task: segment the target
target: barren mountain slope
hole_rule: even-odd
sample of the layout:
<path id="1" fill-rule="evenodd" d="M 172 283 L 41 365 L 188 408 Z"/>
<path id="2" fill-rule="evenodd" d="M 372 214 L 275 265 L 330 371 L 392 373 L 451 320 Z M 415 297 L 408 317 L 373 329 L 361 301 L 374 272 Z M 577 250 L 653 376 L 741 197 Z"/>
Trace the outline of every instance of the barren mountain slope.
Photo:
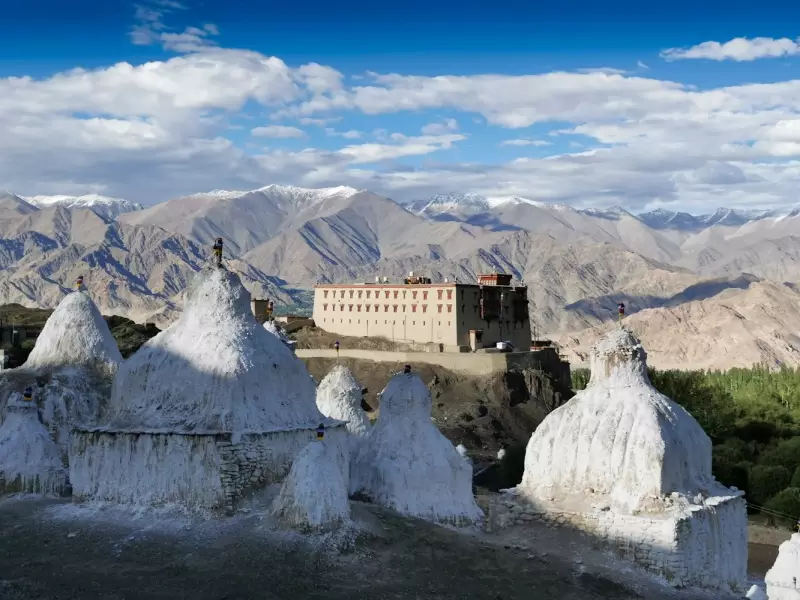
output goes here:
<path id="1" fill-rule="evenodd" d="M 775 239 L 763 239 L 742 247 L 734 243 L 720 244 L 706 250 L 702 261 L 698 261 L 695 270 L 703 275 L 749 273 L 778 282 L 796 281 L 800 280 L 800 223 L 796 234 Z"/>
<path id="2" fill-rule="evenodd" d="M 7 303 L 16 302 L 26 306 L 54 307 L 71 288 L 78 275 L 84 275 L 86 284 L 103 314 L 117 314 L 138 321 L 153 320 L 161 326 L 167 325 L 175 316 L 182 303 L 182 294 L 195 272 L 210 259 L 209 251 L 179 235 L 149 226 L 135 227 L 113 222 L 106 223 L 91 211 L 59 208 L 41 210 L 38 215 L 49 212 L 56 218 L 45 220 L 42 216 L 37 222 L 47 233 L 42 234 L 26 231 L 30 216 L 21 216 L 15 227 L 10 220 L 4 220 L 6 235 L 0 242 L 0 297 Z M 280 304 L 293 304 L 296 300 L 296 292 L 284 290 L 279 281 L 240 261 L 227 261 L 227 267 L 239 272 L 246 287 L 258 297 L 270 297 Z"/>
<path id="3" fill-rule="evenodd" d="M 91 210 L 103 218 L 112 220 L 124 213 L 143 209 L 142 205 L 123 199 L 104 196 L 96 194 L 88 194 L 80 196 L 73 196 L 63 195 L 22 197 L 26 202 L 41 208 L 56 206 L 61 206 L 65 208 L 83 208 Z"/>
<path id="4" fill-rule="evenodd" d="M 38 210 L 35 206 L 26 202 L 21 198 L 11 193 L 0 190 L 0 221 L 7 219 L 34 212 Z"/>
<path id="5" fill-rule="evenodd" d="M 219 190 L 179 198 L 163 202 L 147 209 L 119 216 L 121 222 L 132 225 L 153 225 L 178 233 L 199 244 L 211 244 L 216 237 L 223 237 L 231 252 L 240 255 L 279 234 L 297 214 L 327 198 L 346 198 L 360 192 L 351 188 L 341 187 L 315 190 L 283 186 L 271 185 L 260 189 L 240 192 Z"/>
<path id="6" fill-rule="evenodd" d="M 761 363 L 771 366 L 800 364 L 800 295 L 788 286 L 772 282 L 762 281 L 753 283 L 744 289 L 730 289 L 704 300 L 687 302 L 668 308 L 646 309 L 631 315 L 625 319 L 625 325 L 640 337 L 648 353 L 648 363 L 658 368 L 699 368 L 724 369 Z M 614 324 L 609 324 L 559 336 L 558 341 L 572 362 L 586 362 L 588 349 Z"/>

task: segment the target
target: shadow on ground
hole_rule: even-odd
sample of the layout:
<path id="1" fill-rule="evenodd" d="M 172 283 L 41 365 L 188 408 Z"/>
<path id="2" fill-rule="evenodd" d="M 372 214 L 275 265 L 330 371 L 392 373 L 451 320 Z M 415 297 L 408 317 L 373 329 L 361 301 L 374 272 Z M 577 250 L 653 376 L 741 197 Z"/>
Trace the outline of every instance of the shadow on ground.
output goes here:
<path id="1" fill-rule="evenodd" d="M 402 599 L 447 600 L 482 599 L 491 600 L 574 600 L 647 598 L 651 600 L 674 597 L 673 591 L 649 587 L 643 595 L 561 558 L 541 559 L 476 533 L 471 535 L 401 517 L 380 508 L 354 503 L 354 513 L 362 533 L 345 553 L 328 552 L 297 535 L 278 531 L 255 512 L 224 520 L 176 519 L 165 521 L 141 513 L 137 519 L 86 516 L 87 511 L 64 501 L 10 499 L 0 502 L 0 596 L 5 600 L 97 599 L 288 600 Z"/>

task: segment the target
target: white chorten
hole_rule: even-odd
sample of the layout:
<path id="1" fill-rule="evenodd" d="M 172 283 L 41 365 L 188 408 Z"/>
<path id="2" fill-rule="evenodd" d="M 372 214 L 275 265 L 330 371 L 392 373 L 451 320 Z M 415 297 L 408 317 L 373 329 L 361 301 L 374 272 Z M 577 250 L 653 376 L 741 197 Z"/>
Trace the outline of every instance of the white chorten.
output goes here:
<path id="1" fill-rule="evenodd" d="M 277 326 L 274 321 L 269 321 L 269 320 L 264 323 L 264 328 L 270 333 L 279 338 L 282 342 L 286 343 L 290 340 L 285 334 L 282 329 Z"/>
<path id="2" fill-rule="evenodd" d="M 207 268 L 199 273 L 188 292 L 184 312 L 174 324 L 151 339 L 122 365 L 114 382 L 109 410 L 108 427 L 120 429 L 133 428 L 150 431 L 181 432 L 231 432 L 235 433 L 277 431 L 300 427 L 316 427 L 323 419 L 314 402 L 315 389 L 303 362 L 294 358 L 288 348 L 258 324 L 250 311 L 250 296 L 236 275 L 221 269 Z"/>
<path id="3" fill-rule="evenodd" d="M 105 320 L 86 291 L 82 288 L 68 294 L 60 303 L 48 319 L 31 352 L 24 366 L 28 368 L 59 367 L 80 367 L 95 368 L 100 371 L 115 371 L 123 359 Z"/>
<path id="4" fill-rule="evenodd" d="M 272 513 L 281 521 L 293 527 L 308 531 L 327 529 L 350 521 L 350 508 L 348 496 L 348 486 L 339 456 L 340 448 L 325 441 L 314 441 L 307 445 L 296 458 L 287 477 L 282 484 L 281 489 L 273 504 Z"/>
<path id="5" fill-rule="evenodd" d="M 293 352 L 294 352 L 296 342 L 289 339 L 282 329 L 277 326 L 274 321 L 269 321 L 269 320 L 264 323 L 264 328 L 270 333 L 275 336 Z"/>
<path id="6" fill-rule="evenodd" d="M 711 441 L 691 415 L 653 387 L 647 375 L 646 352 L 638 340 L 626 329 L 616 328 L 599 341 L 591 353 L 591 377 L 587 387 L 546 417 L 531 437 L 526 451 L 524 476 L 512 493 L 536 514 L 559 514 L 568 521 L 575 515 L 583 515 L 572 525 L 589 530 L 630 558 L 661 575 L 675 586 L 692 585 L 744 592 L 747 560 L 747 526 L 744 493 L 721 486 L 711 474 Z"/>
<path id="7" fill-rule="evenodd" d="M 392 377 L 381 395 L 379 418 L 369 431 L 351 464 L 350 493 L 362 495 L 377 504 L 387 506 L 401 513 L 436 522 L 461 524 L 478 520 L 483 516 L 472 495 L 472 468 L 431 422 L 431 398 L 429 390 L 418 376 L 412 373 L 399 373 Z"/>
<path id="8" fill-rule="evenodd" d="M 46 428 L 39 420 L 37 407 L 33 400 L 24 401 L 21 394 L 15 394 L 7 404 L 5 418 L 0 430 L 0 493 L 33 493 L 51 496 L 58 496 L 64 492 L 67 474 L 62 462 L 59 451 Z"/>
<path id="9" fill-rule="evenodd" d="M 613 509 L 629 512 L 663 508 L 664 499 L 674 492 L 684 495 L 732 495 L 716 481 L 711 474 L 711 441 L 694 418 L 681 407 L 655 389 L 648 379 L 645 350 L 634 336 L 626 329 L 614 329 L 600 341 L 591 353 L 591 376 L 588 386 L 568 402 L 548 415 L 533 434 L 527 447 L 524 474 L 519 490 L 533 498 L 568 500 L 572 497 L 586 497 L 587 491 L 608 501 Z"/>
<path id="10" fill-rule="evenodd" d="M 237 276 L 223 269 L 208 267 L 199 272 L 186 295 L 184 312 L 173 325 L 150 340 L 121 366 L 114 381 L 108 415 L 103 425 L 74 434 L 70 452 L 71 476 L 75 496 L 138 504 L 166 502 L 232 510 L 243 493 L 283 479 L 295 455 L 314 437 L 317 426 L 325 423 L 332 443 L 345 433 L 338 423 L 324 417 L 314 404 L 315 388 L 302 361 L 295 359 L 290 350 L 256 321 L 250 310 L 250 296 Z"/>
<path id="11" fill-rule="evenodd" d="M 370 430 L 371 426 L 368 418 L 361 405 L 362 397 L 362 387 L 348 368 L 341 365 L 335 365 L 323 379 L 317 388 L 316 403 L 318 408 L 322 414 L 334 419 L 346 422 L 348 431 L 355 436 L 363 436 Z"/>
<path id="12" fill-rule="evenodd" d="M 96 424 L 107 402 L 113 376 L 123 359 L 105 321 L 84 287 L 80 286 L 78 290 L 68 294 L 49 317 L 31 353 L 23 366 L 0 373 L 0 412 L 14 393 L 20 393 L 28 386 L 34 387 L 34 400 L 39 408 L 42 421 L 53 437 L 63 457 L 66 459 L 70 432 L 73 426 L 81 424 Z"/>
<path id="13" fill-rule="evenodd" d="M 765 579 L 767 595 L 770 600 L 800 600 L 800 533 L 794 533 L 791 538 L 780 545 L 778 556 L 774 565 L 767 573 Z"/>
<path id="14" fill-rule="evenodd" d="M 750 588 L 745 596 L 747 600 L 769 600 L 769 598 L 764 590 L 758 585 L 754 584 Z"/>

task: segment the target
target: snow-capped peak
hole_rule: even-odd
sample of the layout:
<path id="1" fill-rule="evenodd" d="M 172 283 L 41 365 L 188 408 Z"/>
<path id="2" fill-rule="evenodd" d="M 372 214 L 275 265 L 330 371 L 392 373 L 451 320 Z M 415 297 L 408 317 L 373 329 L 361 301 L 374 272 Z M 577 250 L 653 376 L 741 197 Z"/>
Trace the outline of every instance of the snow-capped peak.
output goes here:
<path id="1" fill-rule="evenodd" d="M 51 195 L 19 196 L 25 201 L 40 208 L 60 205 L 68 208 L 89 209 L 108 218 L 115 218 L 121 214 L 144 209 L 142 205 L 124 199 L 105 196 L 97 194 L 87 194 L 78 196 L 62 195 Z"/>
<path id="2" fill-rule="evenodd" d="M 266 195 L 283 197 L 289 199 L 293 198 L 311 200 L 321 200 L 335 196 L 348 197 L 364 191 L 346 186 L 340 186 L 325 188 L 305 188 L 293 186 L 271 184 L 260 188 L 249 190 L 223 190 L 219 189 L 193 194 L 187 197 L 216 197 L 222 199 L 233 199 L 248 195 L 261 193 Z"/>
<path id="3" fill-rule="evenodd" d="M 607 208 L 587 208 L 578 210 L 579 213 L 589 216 L 592 216 L 605 219 L 614 219 L 627 216 L 632 216 L 630 212 L 619 206 L 614 206 Z"/>
<path id="4" fill-rule="evenodd" d="M 438 194 L 425 199 L 414 201 L 405 205 L 407 209 L 417 214 L 424 214 L 428 215 L 446 213 L 452 211 L 476 213 L 488 212 L 497 207 L 512 204 L 523 204 L 543 208 L 551 208 L 556 209 L 567 208 L 562 205 L 551 205 L 515 195 L 484 196 L 479 194 L 469 193 L 460 194 L 456 193 Z"/>
<path id="5" fill-rule="evenodd" d="M 443 211 L 462 208 L 476 208 L 482 210 L 488 210 L 491 206 L 486 197 L 476 194 L 471 193 L 463 194 L 450 193 L 446 194 L 438 194 L 431 197 L 426 200 L 424 210 L 432 210 Z"/>

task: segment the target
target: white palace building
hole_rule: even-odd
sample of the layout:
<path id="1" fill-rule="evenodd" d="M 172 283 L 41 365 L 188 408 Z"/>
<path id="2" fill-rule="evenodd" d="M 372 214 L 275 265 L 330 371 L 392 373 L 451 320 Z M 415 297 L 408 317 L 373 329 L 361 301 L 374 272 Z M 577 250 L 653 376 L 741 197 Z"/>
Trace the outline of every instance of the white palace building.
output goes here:
<path id="1" fill-rule="evenodd" d="M 531 333 L 526 286 L 511 286 L 511 275 L 496 273 L 479 276 L 477 283 L 446 282 L 433 284 L 429 278 L 415 276 L 412 272 L 402 283 L 389 283 L 386 278 L 376 278 L 375 283 L 333 284 L 315 285 L 313 316 L 316 327 L 345 336 L 364 337 L 381 337 L 400 342 L 437 345 L 440 351 L 453 352 L 478 351 L 485 348 L 495 348 L 498 342 L 510 342 L 516 350 L 527 351 L 531 345 Z"/>

